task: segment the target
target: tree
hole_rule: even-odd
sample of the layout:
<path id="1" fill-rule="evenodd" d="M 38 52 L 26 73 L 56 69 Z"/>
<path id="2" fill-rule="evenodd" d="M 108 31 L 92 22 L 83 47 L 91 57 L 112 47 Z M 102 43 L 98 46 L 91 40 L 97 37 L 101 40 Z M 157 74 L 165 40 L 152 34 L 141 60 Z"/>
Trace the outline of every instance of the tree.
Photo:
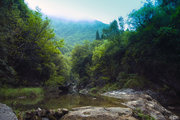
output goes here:
<path id="1" fill-rule="evenodd" d="M 152 2 L 147 2 L 149 3 L 145 3 L 143 7 L 142 7 L 138 10 L 133 10 L 128 16 L 128 23 L 130 28 L 136 30 L 134 29 L 141 28 L 145 28 L 146 24 L 150 23 L 151 21 L 151 20 L 155 14 L 154 6 L 153 6 Z"/>
<path id="2" fill-rule="evenodd" d="M 89 70 L 90 66 L 92 59 L 91 61 L 92 56 L 92 52 L 90 44 L 88 41 L 86 41 L 82 44 L 84 45 L 76 45 L 72 51 L 72 72 L 78 76 L 79 81 L 77 81 L 78 85 L 78 87 L 82 88 L 83 87 L 87 86 L 91 81 L 90 82 Z"/>
<path id="3" fill-rule="evenodd" d="M 180 1 L 178 0 L 157 0 L 156 3 L 157 4 L 162 7 L 170 7 L 168 8 L 177 7 L 179 5 Z"/>
<path id="4" fill-rule="evenodd" d="M 0 55 L 1 53 L 0 59 L 1 63 L 0 64 L 0 77 L 2 77 L 0 84 L 6 84 L 15 86 L 24 85 L 45 85 L 46 82 L 50 80 L 58 84 L 64 80 L 68 79 L 67 76 L 66 67 L 64 64 L 63 56 L 59 50 L 59 48 L 63 46 L 63 40 L 55 40 L 55 35 L 53 30 L 50 25 L 50 20 L 46 17 L 41 14 L 39 8 L 35 11 L 30 10 L 24 2 L 23 0 L 5 0 L 0 2 L 0 17 L 3 19 L 0 19 Z"/>
<path id="5" fill-rule="evenodd" d="M 115 21 L 111 22 L 109 27 L 105 29 L 103 29 L 102 33 L 103 31 L 102 35 L 103 39 L 109 38 L 113 38 L 111 37 L 115 38 L 113 37 L 119 34 L 119 29 L 117 20 L 113 20 Z"/>
<path id="6" fill-rule="evenodd" d="M 120 31 L 124 31 L 124 20 L 122 16 L 118 18 L 119 21 Z"/>
<path id="7" fill-rule="evenodd" d="M 96 32 L 96 40 L 100 40 L 101 39 L 99 33 L 98 29 Z"/>
<path id="8" fill-rule="evenodd" d="M 119 33 L 119 29 L 117 20 L 114 20 L 110 25 L 109 30 L 110 28 L 110 33 L 111 35 L 115 35 Z"/>

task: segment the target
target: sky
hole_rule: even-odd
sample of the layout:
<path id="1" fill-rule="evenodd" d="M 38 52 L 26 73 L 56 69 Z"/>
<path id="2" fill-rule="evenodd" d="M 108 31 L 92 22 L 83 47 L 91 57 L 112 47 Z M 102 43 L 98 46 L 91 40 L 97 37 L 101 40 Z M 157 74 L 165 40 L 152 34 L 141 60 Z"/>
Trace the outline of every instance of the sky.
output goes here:
<path id="1" fill-rule="evenodd" d="M 41 10 L 41 12 L 49 16 L 60 17 L 73 20 L 98 20 L 104 23 L 106 23 L 108 24 L 114 20 L 121 16 L 125 18 L 127 18 L 127 16 L 133 9 L 137 9 L 141 7 L 146 0 L 25 0 L 25 1 L 31 9 L 36 9 L 36 7 L 39 7 Z"/>

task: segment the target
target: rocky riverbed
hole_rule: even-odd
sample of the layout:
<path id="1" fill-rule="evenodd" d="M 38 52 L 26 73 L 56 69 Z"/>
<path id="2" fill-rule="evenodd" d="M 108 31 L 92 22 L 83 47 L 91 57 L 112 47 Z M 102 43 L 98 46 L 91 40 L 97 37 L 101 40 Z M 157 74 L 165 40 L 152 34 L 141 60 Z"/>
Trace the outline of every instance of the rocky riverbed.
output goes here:
<path id="1" fill-rule="evenodd" d="M 50 109 L 48 110 L 39 108 L 36 110 L 27 111 L 23 112 L 23 118 L 22 116 L 20 117 L 18 116 L 20 120 L 72 120 L 179 120 L 179 117 L 174 114 L 166 109 L 155 100 L 149 95 L 145 92 L 139 91 L 135 91 L 131 89 L 127 89 L 123 90 L 119 90 L 115 91 L 107 92 L 101 95 L 116 98 L 124 100 L 122 104 L 126 107 L 100 107 L 88 106 L 73 108 L 69 110 L 60 108 L 58 109 Z M 17 120 L 16 116 L 15 115 L 11 109 L 7 106 L 3 104 L 0 104 L 0 120 Z"/>
<path id="2" fill-rule="evenodd" d="M 121 104 L 123 104 L 132 109 L 133 110 L 139 110 L 143 112 L 145 114 L 147 114 L 151 116 L 157 120 L 179 120 L 179 117 L 174 114 L 166 109 L 161 105 L 158 102 L 145 92 L 139 91 L 135 91 L 132 89 L 124 89 L 126 90 L 121 90 L 109 92 L 107 92 L 101 95 L 117 98 L 126 100 L 125 101 L 125 102 Z"/>

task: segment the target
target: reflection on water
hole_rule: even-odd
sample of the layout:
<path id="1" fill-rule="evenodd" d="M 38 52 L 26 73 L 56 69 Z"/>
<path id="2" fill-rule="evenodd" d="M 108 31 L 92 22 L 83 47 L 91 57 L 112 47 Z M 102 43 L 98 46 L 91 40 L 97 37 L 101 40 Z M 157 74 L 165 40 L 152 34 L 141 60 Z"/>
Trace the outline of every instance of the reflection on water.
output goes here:
<path id="1" fill-rule="evenodd" d="M 70 109 L 75 107 L 88 106 L 93 106 L 110 107 L 126 107 L 121 104 L 123 100 L 112 98 L 100 96 L 95 96 L 97 97 L 92 96 L 75 94 L 67 94 L 65 95 L 61 95 L 57 97 L 57 96 L 55 97 L 51 96 L 47 96 L 39 98 L 33 99 L 12 99 L 0 100 L 1 103 L 4 103 L 8 105 L 14 109 L 15 110 L 19 110 L 21 111 L 33 109 L 37 109 L 38 107 L 46 109 L 66 108 Z"/>

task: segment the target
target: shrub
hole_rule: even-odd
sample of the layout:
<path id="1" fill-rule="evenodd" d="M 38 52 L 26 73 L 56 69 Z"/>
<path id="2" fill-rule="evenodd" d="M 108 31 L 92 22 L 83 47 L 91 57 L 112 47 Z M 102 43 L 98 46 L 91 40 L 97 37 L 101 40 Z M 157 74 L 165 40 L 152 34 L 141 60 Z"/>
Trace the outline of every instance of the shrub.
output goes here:
<path id="1" fill-rule="evenodd" d="M 133 116 L 137 118 L 139 120 L 157 120 L 149 115 L 145 114 L 141 111 L 141 110 L 137 109 L 133 111 Z"/>
<path id="2" fill-rule="evenodd" d="M 147 81 L 143 78 L 138 76 L 136 76 L 133 78 L 128 79 L 126 83 L 125 83 L 123 87 L 126 88 L 132 88 L 136 89 L 137 87 L 137 89 L 142 88 L 145 86 L 145 81 Z"/>
<path id="3" fill-rule="evenodd" d="M 143 88 L 145 86 L 145 82 L 149 82 L 142 77 L 135 74 L 129 74 L 122 72 L 120 72 L 117 78 L 117 81 L 120 87 L 123 88 L 132 88 L 137 89 L 135 88 L 139 89 Z"/>
<path id="4" fill-rule="evenodd" d="M 103 92 L 115 90 L 119 89 L 119 87 L 117 83 L 112 83 L 114 84 L 106 84 L 101 90 L 101 92 Z"/>

